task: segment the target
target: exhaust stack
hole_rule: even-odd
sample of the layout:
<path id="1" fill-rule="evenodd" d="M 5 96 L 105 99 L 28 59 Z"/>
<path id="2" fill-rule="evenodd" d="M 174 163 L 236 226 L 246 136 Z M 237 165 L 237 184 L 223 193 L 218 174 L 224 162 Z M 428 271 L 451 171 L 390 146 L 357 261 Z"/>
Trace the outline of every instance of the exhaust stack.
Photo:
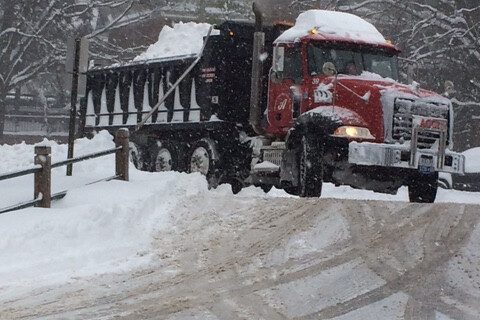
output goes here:
<path id="1" fill-rule="evenodd" d="M 253 129 L 257 134 L 262 135 L 265 131 L 261 124 L 262 116 L 262 110 L 261 105 L 263 85 L 262 73 L 263 69 L 263 62 L 260 56 L 264 53 L 265 47 L 265 34 L 263 31 L 263 14 L 259 6 L 254 1 L 253 6 L 253 11 L 255 15 L 255 28 L 253 49 L 252 64 L 251 94 L 250 105 L 250 123 Z"/>

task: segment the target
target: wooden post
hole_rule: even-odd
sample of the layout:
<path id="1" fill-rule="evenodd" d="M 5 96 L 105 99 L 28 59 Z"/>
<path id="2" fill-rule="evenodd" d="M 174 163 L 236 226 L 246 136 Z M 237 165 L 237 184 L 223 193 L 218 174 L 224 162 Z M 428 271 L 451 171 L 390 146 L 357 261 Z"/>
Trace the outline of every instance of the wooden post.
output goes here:
<path id="1" fill-rule="evenodd" d="M 122 147 L 121 149 L 116 151 L 116 175 L 119 176 L 119 180 L 129 181 L 129 130 L 124 128 L 117 130 L 115 139 L 116 147 Z"/>
<path id="2" fill-rule="evenodd" d="M 70 159 L 74 157 L 74 142 L 76 134 L 77 101 L 79 95 L 84 96 L 86 89 L 86 79 L 85 74 L 88 68 L 88 47 L 89 49 L 88 40 L 84 37 L 80 38 L 71 39 L 67 47 L 67 53 L 66 70 L 68 74 L 72 74 L 69 80 L 71 80 L 71 86 L 70 90 L 71 95 L 70 108 L 69 134 L 68 143 L 68 153 L 67 158 Z M 66 176 L 72 176 L 73 170 L 73 164 L 67 164 Z"/>
<path id="3" fill-rule="evenodd" d="M 42 167 L 41 171 L 34 174 L 34 199 L 41 198 L 41 203 L 36 205 L 36 206 L 44 208 L 51 208 L 51 147 L 43 146 L 35 146 L 35 154 L 34 163 L 37 165 L 41 165 Z"/>
<path id="4" fill-rule="evenodd" d="M 72 77 L 71 97 L 70 112 L 69 130 L 68 147 L 68 153 L 67 158 L 69 159 L 73 158 L 74 152 L 75 129 L 76 123 L 77 104 L 78 86 L 78 77 L 79 79 L 78 70 L 79 61 L 80 43 L 80 39 L 74 39 L 74 49 Z M 68 176 L 72 176 L 73 170 L 73 165 L 68 163 L 66 174 Z"/>

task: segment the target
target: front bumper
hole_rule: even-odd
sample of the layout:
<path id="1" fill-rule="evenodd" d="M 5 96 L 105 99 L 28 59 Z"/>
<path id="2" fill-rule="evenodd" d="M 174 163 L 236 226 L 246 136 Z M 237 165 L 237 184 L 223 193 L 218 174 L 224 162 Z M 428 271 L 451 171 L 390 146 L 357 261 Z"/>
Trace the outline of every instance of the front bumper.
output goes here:
<path id="1" fill-rule="evenodd" d="M 436 150 L 428 149 L 421 149 L 415 148 L 412 153 L 411 146 L 405 145 L 399 145 L 372 143 L 364 142 L 362 143 L 354 142 L 349 143 L 349 163 L 359 165 L 388 167 L 420 170 L 423 166 L 419 163 L 425 159 L 431 159 L 431 169 L 437 172 L 445 172 L 463 175 L 465 171 L 465 157 L 461 154 L 453 152 L 447 150 L 443 153 Z"/>

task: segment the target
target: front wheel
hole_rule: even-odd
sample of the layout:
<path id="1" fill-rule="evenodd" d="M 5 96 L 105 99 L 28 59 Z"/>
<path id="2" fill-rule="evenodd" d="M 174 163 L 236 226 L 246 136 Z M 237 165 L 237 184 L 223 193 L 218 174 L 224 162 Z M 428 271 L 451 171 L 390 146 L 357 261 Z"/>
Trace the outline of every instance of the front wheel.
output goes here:
<path id="1" fill-rule="evenodd" d="M 434 203 L 436 198 L 438 187 L 438 173 L 433 173 L 435 174 L 427 175 L 416 174 L 412 177 L 408 186 L 409 200 L 414 203 Z"/>
<path id="2" fill-rule="evenodd" d="M 299 197 L 321 197 L 323 178 L 323 155 L 320 149 L 319 143 L 312 138 L 307 136 L 303 136 L 301 142 L 301 148 L 299 158 Z"/>

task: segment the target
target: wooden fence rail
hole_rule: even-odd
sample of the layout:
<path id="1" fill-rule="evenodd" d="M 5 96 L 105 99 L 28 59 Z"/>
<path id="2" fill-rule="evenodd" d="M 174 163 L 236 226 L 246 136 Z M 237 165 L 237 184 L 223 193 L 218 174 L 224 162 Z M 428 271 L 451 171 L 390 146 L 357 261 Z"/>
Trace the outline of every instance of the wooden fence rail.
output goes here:
<path id="1" fill-rule="evenodd" d="M 120 129 L 116 132 L 115 141 L 116 147 L 111 149 L 69 159 L 51 164 L 51 147 L 43 146 L 35 146 L 34 166 L 30 168 L 23 170 L 0 175 L 0 181 L 10 179 L 27 175 L 34 174 L 34 200 L 29 201 L 5 208 L 0 209 L 0 214 L 30 207 L 35 206 L 45 208 L 51 208 L 51 200 L 57 200 L 63 198 L 68 191 L 64 191 L 51 195 L 51 170 L 55 168 L 92 159 L 101 157 L 115 153 L 115 175 L 111 177 L 94 182 L 94 183 L 116 179 L 127 181 L 129 180 L 129 133 L 128 129 Z"/>

